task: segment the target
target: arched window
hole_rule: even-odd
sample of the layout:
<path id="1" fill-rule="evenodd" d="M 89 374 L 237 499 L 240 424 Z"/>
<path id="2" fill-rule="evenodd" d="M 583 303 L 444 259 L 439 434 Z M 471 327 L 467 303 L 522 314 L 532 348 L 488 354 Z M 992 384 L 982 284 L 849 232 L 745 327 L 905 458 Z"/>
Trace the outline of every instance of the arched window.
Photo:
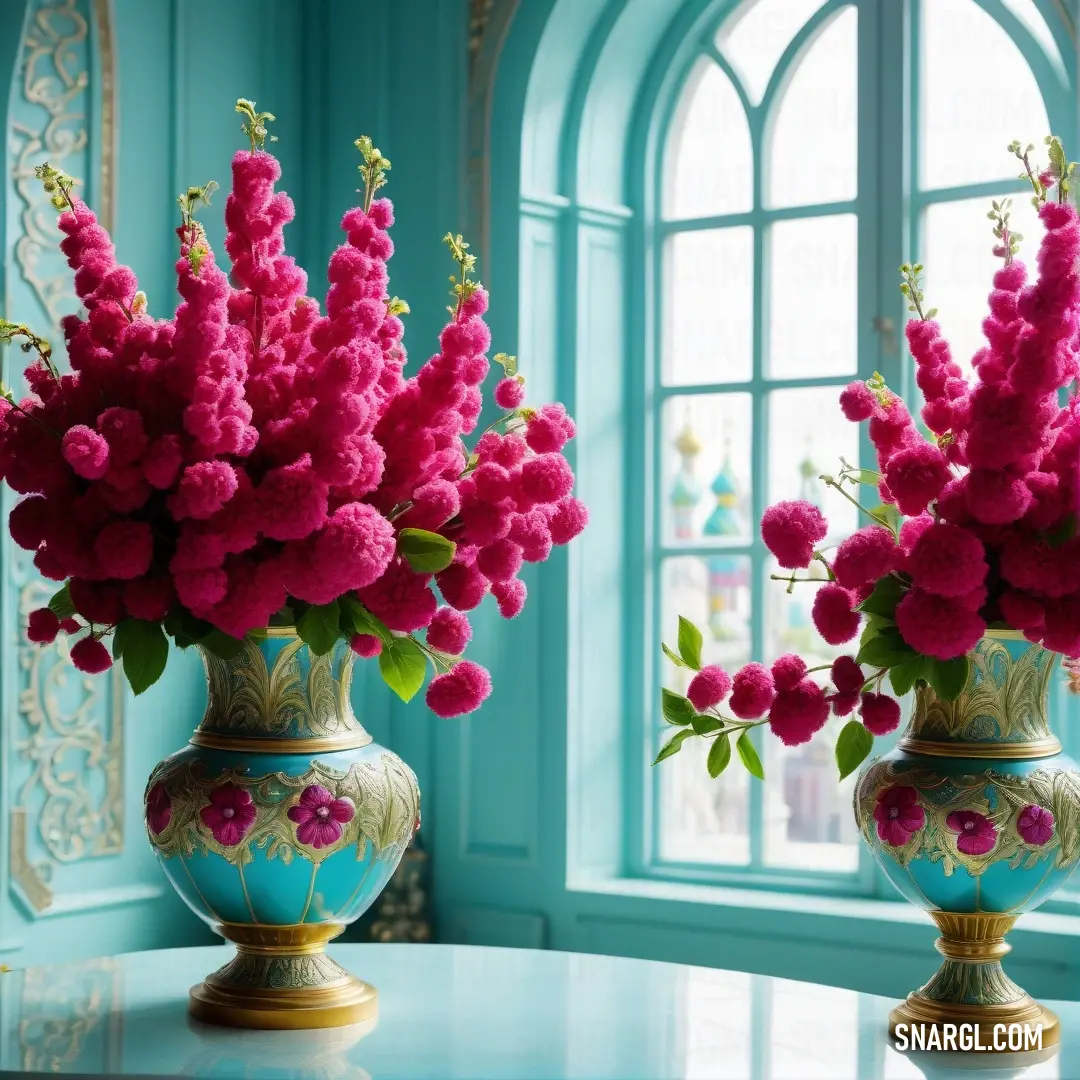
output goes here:
<path id="1" fill-rule="evenodd" d="M 650 673 L 643 721 L 651 755 L 672 735 L 660 712 L 660 685 L 684 690 L 688 673 L 658 656 L 661 640 L 675 643 L 679 614 L 693 619 L 705 632 L 704 657 L 728 668 L 794 651 L 824 664 L 839 652 L 822 645 L 811 624 L 812 585 L 785 592 L 756 529 L 763 507 L 780 498 L 807 497 L 819 503 L 836 542 L 857 527 L 857 510 L 816 478 L 869 455 L 836 403 L 841 385 L 879 370 L 901 392 L 910 385 L 896 267 L 905 259 L 926 263 L 925 291 L 963 363 L 977 350 L 993 266 L 989 200 L 1013 195 L 1013 225 L 1024 234 L 1021 257 L 1033 258 L 1038 224 L 1007 146 L 1014 139 L 1037 142 L 1050 131 L 1075 141 L 1074 50 L 1055 4 L 1032 0 L 918 0 L 898 5 L 845 0 L 747 0 L 716 5 L 706 31 L 671 57 L 672 72 L 651 106 L 652 141 L 640 187 L 646 244 L 642 296 L 652 327 L 643 359 L 647 491 L 636 513 L 648 583 L 642 669 Z M 767 781 L 755 783 L 736 762 L 718 782 L 708 776 L 702 740 L 693 740 L 661 767 L 641 770 L 643 823 L 634 851 L 637 871 L 675 877 L 817 880 L 822 888 L 873 888 L 874 878 L 852 824 L 849 782 L 837 786 L 831 744 L 844 721 L 833 720 L 824 737 L 793 750 L 759 737 Z"/>

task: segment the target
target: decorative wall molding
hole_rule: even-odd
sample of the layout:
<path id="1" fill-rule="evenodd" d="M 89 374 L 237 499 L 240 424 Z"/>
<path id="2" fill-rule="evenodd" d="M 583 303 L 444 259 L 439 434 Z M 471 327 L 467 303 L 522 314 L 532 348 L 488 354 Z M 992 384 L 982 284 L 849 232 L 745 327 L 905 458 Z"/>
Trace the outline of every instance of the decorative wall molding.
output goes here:
<path id="1" fill-rule="evenodd" d="M 478 236 L 481 266 L 490 265 L 490 165 L 491 125 L 494 89 L 498 64 L 519 0 L 470 0 L 469 67 L 466 127 L 465 189 L 465 222 L 470 235 Z"/>
<path id="2" fill-rule="evenodd" d="M 123 691 L 119 677 L 103 681 L 83 677 L 70 662 L 66 637 L 44 649 L 27 641 L 25 634 L 29 612 L 47 602 L 56 585 L 40 580 L 29 553 L 5 543 L 8 632 L 4 636 L 13 648 L 4 661 L 6 682 L 17 687 L 17 695 L 6 697 L 7 741 L 12 748 L 3 785 L 9 796 L 11 889 L 22 904 L 34 916 L 65 905 L 54 878 L 57 867 L 123 851 Z M 44 159 L 80 180 L 80 194 L 98 208 L 100 221 L 110 227 L 115 195 L 116 87 L 113 25 L 110 0 L 29 0 L 8 125 L 11 171 L 7 186 L 18 217 L 9 248 L 5 307 L 56 341 L 54 356 L 63 357 L 59 318 L 79 307 L 59 241 L 55 212 L 33 171 Z M 5 509 L 11 509 L 11 493 L 4 493 Z M 9 370 L 6 381 L 17 383 L 17 375 Z"/>

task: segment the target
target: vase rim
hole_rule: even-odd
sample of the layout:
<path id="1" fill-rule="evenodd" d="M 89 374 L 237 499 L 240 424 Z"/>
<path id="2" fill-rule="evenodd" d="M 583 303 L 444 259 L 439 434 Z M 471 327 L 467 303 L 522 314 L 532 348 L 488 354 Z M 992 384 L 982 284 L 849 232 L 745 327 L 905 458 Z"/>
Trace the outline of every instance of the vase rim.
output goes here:
<path id="1" fill-rule="evenodd" d="M 984 632 L 983 637 L 998 640 L 1026 640 L 1023 631 L 1012 629 L 988 629 Z"/>

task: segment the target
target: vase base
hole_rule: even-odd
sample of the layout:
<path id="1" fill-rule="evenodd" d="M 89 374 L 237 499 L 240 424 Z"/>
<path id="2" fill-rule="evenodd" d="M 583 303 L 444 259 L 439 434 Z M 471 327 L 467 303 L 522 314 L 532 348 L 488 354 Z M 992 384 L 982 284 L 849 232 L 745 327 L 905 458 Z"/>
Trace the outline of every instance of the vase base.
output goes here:
<path id="1" fill-rule="evenodd" d="M 350 976 L 346 981 L 334 986 L 314 988 L 260 988 L 223 985 L 212 976 L 190 990 L 189 1012 L 192 1018 L 203 1023 L 238 1028 L 269 1030 L 296 1030 L 333 1028 L 365 1023 L 373 1026 L 378 1014 L 378 993 L 376 988 Z"/>
<path id="2" fill-rule="evenodd" d="M 1058 1016 L 1026 995 L 1014 1003 L 982 1006 L 936 1001 L 915 992 L 889 1013 L 889 1034 L 895 1041 L 901 1028 L 908 1049 L 961 1050 L 979 1053 L 1009 1053 L 1043 1049 L 1057 1045 L 1061 1036 Z"/>

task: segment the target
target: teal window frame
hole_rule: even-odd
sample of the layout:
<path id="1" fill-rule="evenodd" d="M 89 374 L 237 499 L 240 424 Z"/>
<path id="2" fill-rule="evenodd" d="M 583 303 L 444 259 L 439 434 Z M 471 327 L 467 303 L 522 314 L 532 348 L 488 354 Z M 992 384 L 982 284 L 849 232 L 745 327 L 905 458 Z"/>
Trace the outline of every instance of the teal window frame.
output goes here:
<path id="1" fill-rule="evenodd" d="M 762 785 L 752 782 L 749 821 L 750 865 L 693 864 L 658 859 L 658 770 L 649 770 L 663 722 L 660 716 L 659 639 L 661 564 L 667 556 L 711 554 L 713 547 L 663 544 L 661 409 L 668 397 L 700 394 L 749 392 L 752 396 L 753 521 L 759 520 L 767 500 L 768 393 L 778 389 L 844 385 L 852 376 L 769 379 L 765 373 L 768 230 L 774 222 L 854 212 L 858 222 L 858 378 L 878 371 L 911 402 L 917 394 L 901 331 L 907 317 L 895 269 L 901 262 L 920 260 L 922 216 L 930 205 L 1013 192 L 1023 197 L 1022 182 L 994 181 L 927 190 L 919 186 L 920 2 L 884 4 L 876 0 L 828 0 L 803 26 L 778 60 L 760 104 L 752 106 L 735 71 L 713 45 L 718 29 L 738 4 L 729 0 L 685 7 L 658 51 L 637 103 L 637 129 L 627 184 L 634 219 L 628 276 L 630 311 L 627 404 L 626 656 L 626 756 L 624 863 L 630 876 L 691 883 L 722 884 L 893 899 L 897 897 L 861 844 L 855 872 L 790 869 L 764 864 Z M 771 111 L 810 43 L 845 8 L 858 10 L 858 186 L 854 201 L 769 209 L 764 202 L 764 168 Z M 663 386 L 659 377 L 662 328 L 663 241 L 674 232 L 744 225 L 754 227 L 753 377 L 746 381 Z M 674 222 L 662 219 L 661 202 L 666 134 L 689 75 L 703 57 L 718 65 L 736 88 L 748 119 L 754 165 L 752 209 L 746 212 Z M 1035 0 L 1056 41 L 1063 63 L 1056 63 L 1002 0 L 974 0 L 1014 41 L 1040 87 L 1052 130 L 1075 144 L 1078 129 L 1075 27 L 1057 0 Z M 764 595 L 767 553 L 755 528 L 749 543 L 724 547 L 725 554 L 749 556 L 752 569 L 751 648 L 754 660 L 765 650 Z M 873 328 L 875 317 L 892 319 L 898 347 L 890 352 Z M 1062 687 L 1054 704 L 1061 721 L 1077 719 L 1080 710 Z M 1080 895 L 1054 904 L 1056 910 L 1080 910 Z M 1066 747 L 1080 743 L 1059 721 Z M 859 458 L 873 460 L 864 432 Z M 760 752 L 764 740 L 760 729 L 753 733 Z"/>

